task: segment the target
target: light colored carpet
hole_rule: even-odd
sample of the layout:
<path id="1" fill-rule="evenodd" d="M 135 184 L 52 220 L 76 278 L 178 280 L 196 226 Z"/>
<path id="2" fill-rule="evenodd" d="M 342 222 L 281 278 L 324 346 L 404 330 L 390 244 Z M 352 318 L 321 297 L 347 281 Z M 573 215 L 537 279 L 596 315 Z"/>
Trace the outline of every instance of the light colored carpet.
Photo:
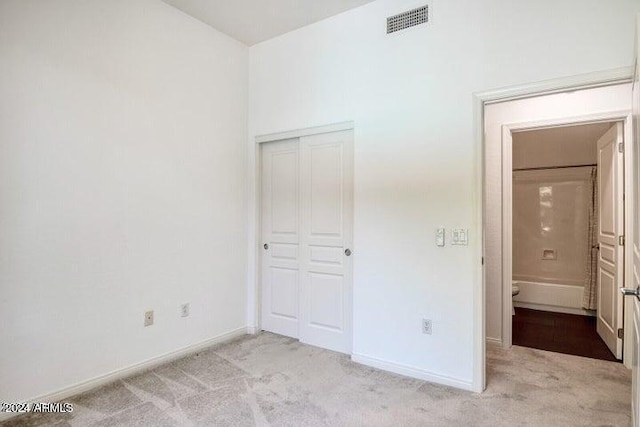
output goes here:
<path id="1" fill-rule="evenodd" d="M 488 353 L 488 388 L 483 394 L 476 394 L 395 375 L 353 363 L 344 355 L 302 344 L 295 340 L 268 333 L 262 333 L 217 346 L 147 372 L 69 399 L 76 406 L 72 414 L 29 415 L 9 420 L 4 426 L 54 425 L 61 426 L 293 426 L 624 426 L 630 425 L 630 372 L 620 364 L 518 347 L 509 351 L 490 349 Z"/>

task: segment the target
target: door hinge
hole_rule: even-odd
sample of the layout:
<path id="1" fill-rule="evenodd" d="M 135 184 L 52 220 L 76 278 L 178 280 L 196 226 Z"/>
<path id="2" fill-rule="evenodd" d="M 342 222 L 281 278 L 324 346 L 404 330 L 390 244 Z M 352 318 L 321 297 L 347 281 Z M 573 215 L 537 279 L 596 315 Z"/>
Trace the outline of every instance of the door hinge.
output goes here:
<path id="1" fill-rule="evenodd" d="M 481 265 L 484 265 L 484 257 L 482 257 L 481 260 Z"/>
<path id="2" fill-rule="evenodd" d="M 624 235 L 620 235 L 618 240 L 619 240 L 618 242 L 620 246 L 624 246 L 625 244 L 625 237 Z"/>
<path id="3" fill-rule="evenodd" d="M 618 152 L 620 153 L 624 153 L 624 142 L 619 142 L 618 145 Z"/>
<path id="4" fill-rule="evenodd" d="M 624 330 L 623 328 L 619 328 L 617 331 L 617 334 L 618 338 L 623 339 L 624 335 Z"/>

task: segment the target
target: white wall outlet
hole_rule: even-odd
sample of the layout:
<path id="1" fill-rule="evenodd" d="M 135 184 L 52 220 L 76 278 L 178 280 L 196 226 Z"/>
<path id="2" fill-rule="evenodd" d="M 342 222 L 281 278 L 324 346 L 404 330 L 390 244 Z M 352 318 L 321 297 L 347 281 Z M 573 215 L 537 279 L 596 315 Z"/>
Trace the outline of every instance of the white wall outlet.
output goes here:
<path id="1" fill-rule="evenodd" d="M 451 244 L 454 245 L 468 245 L 468 230 L 466 229 L 453 229 L 452 232 L 452 237 Z"/>
<path id="2" fill-rule="evenodd" d="M 445 246 L 445 228 L 438 228 L 436 231 L 436 246 L 441 247 Z"/>
<path id="3" fill-rule="evenodd" d="M 432 321 L 429 319 L 423 319 L 422 322 L 422 330 L 423 334 L 427 334 L 431 335 L 432 333 Z"/>
<path id="4" fill-rule="evenodd" d="M 188 317 L 190 312 L 190 310 L 189 303 L 185 303 L 181 305 L 181 317 Z"/>
<path id="5" fill-rule="evenodd" d="M 144 315 L 144 325 L 145 327 L 153 325 L 154 321 L 154 311 L 152 310 L 148 311 L 146 311 Z"/>

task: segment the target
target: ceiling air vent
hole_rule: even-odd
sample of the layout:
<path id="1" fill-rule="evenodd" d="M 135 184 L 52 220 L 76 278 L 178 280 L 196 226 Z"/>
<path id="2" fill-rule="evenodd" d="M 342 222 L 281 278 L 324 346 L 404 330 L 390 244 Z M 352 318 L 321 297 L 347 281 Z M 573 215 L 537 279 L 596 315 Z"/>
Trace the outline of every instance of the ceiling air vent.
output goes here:
<path id="1" fill-rule="evenodd" d="M 426 5 L 421 7 L 396 15 L 387 18 L 387 34 L 393 33 L 402 30 L 428 22 L 428 5 Z"/>

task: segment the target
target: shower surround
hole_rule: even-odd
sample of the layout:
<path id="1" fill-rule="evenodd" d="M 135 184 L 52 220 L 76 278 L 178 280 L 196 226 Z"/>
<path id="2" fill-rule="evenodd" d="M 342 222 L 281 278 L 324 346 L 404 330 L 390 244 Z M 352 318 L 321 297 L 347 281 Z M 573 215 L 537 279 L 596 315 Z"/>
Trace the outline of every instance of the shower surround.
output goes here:
<path id="1" fill-rule="evenodd" d="M 591 186 L 591 174 L 593 167 L 568 167 L 531 170 L 513 171 L 513 279 L 519 283 L 521 293 L 514 298 L 514 305 L 523 307 L 578 314 L 589 314 L 582 307 L 583 294 L 590 260 L 589 229 L 589 214 L 592 201 Z"/>

